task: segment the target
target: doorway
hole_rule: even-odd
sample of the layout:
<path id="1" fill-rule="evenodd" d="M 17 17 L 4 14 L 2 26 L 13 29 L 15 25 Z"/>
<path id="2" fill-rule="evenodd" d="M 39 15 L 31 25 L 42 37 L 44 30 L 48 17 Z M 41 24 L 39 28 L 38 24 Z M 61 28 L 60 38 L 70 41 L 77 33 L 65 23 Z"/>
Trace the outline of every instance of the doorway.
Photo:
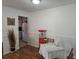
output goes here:
<path id="1" fill-rule="evenodd" d="M 18 16 L 18 22 L 19 20 L 18 26 L 19 24 L 18 28 L 19 34 L 19 44 L 20 48 L 26 46 L 27 44 L 28 32 L 28 25 L 27 27 L 28 24 L 27 17 L 22 16 Z"/>

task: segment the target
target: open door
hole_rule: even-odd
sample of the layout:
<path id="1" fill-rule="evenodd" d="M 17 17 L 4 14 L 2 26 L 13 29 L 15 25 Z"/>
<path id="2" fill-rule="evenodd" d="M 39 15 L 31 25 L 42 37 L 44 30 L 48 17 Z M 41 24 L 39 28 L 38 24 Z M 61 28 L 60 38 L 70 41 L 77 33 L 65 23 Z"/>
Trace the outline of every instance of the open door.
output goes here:
<path id="1" fill-rule="evenodd" d="M 28 24 L 27 17 L 22 16 L 18 16 L 19 26 L 18 25 L 19 37 L 19 41 L 20 47 L 22 47 L 26 45 L 27 44 L 28 32 L 27 34 L 28 30 Z"/>

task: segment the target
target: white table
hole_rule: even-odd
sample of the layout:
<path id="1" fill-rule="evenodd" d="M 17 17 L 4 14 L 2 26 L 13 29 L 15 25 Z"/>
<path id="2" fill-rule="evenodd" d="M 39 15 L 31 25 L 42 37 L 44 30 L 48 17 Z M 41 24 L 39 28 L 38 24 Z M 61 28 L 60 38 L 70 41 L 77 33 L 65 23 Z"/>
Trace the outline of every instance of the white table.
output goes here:
<path id="1" fill-rule="evenodd" d="M 46 59 L 52 59 L 56 58 L 61 59 L 66 59 L 66 57 L 64 49 L 62 47 L 58 47 L 51 43 L 46 43 L 48 44 L 41 44 L 40 46 L 40 50 L 39 51 L 40 55 L 41 55 Z"/>

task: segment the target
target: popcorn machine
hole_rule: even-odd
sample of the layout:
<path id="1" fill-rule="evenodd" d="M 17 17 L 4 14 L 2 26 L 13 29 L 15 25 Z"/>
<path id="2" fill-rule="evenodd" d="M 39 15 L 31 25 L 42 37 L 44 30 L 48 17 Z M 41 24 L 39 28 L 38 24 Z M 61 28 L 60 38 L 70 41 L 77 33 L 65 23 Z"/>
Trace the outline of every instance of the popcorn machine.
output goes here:
<path id="1" fill-rule="evenodd" d="M 48 30 L 38 30 L 39 32 L 39 47 L 41 43 L 42 44 L 45 44 L 47 42 L 46 35 L 46 31 Z"/>

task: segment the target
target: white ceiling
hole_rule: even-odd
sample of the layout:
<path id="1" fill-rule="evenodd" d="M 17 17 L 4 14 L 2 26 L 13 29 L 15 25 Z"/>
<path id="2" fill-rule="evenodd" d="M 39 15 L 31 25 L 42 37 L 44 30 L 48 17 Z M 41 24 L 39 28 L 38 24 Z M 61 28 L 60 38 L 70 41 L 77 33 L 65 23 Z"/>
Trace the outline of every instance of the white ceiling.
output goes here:
<path id="1" fill-rule="evenodd" d="M 15 8 L 29 12 L 31 12 L 45 9 L 52 8 L 65 5 L 69 4 L 76 3 L 76 0 L 41 0 L 41 3 L 38 5 L 33 5 L 31 1 L 32 0 L 2 0 L 3 7 L 4 6 L 6 6 Z"/>

